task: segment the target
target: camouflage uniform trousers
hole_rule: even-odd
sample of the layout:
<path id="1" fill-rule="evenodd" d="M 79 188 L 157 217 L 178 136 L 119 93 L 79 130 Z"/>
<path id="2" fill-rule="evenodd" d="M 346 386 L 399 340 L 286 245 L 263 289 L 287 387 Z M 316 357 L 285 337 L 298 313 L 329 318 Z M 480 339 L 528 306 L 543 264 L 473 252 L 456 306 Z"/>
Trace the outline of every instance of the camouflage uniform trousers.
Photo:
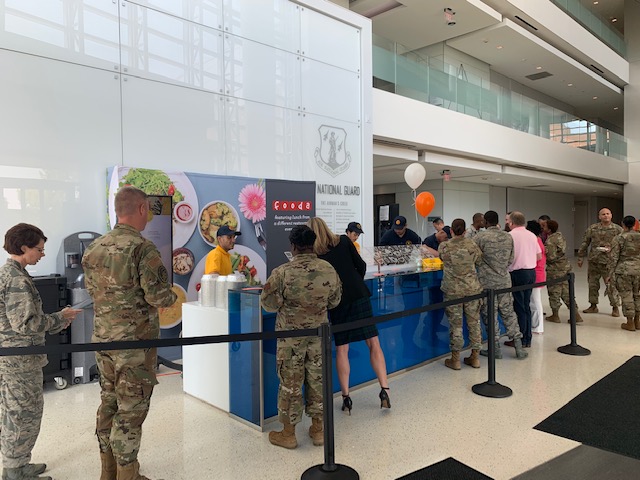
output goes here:
<path id="1" fill-rule="evenodd" d="M 589 303 L 598 305 L 600 284 L 600 278 L 605 278 L 608 274 L 608 268 L 607 264 L 604 264 L 589 262 L 588 269 Z M 612 307 L 617 307 L 619 304 L 619 297 L 615 287 L 612 282 L 605 293 L 608 297 Z"/>
<path id="2" fill-rule="evenodd" d="M 30 462 L 31 458 L 31 453 L 40 431 L 44 403 L 43 398 L 43 373 L 42 368 L 22 372 L 0 373 L 1 419 L 0 445 L 4 468 L 18 468 Z"/>
<path id="3" fill-rule="evenodd" d="M 633 318 L 636 314 L 640 314 L 640 275 L 629 275 L 615 274 L 615 280 L 616 286 L 621 298 L 623 315 L 628 318 Z"/>
<path id="4" fill-rule="evenodd" d="M 523 338 L 520 330 L 518 320 L 513 307 L 513 298 L 511 293 L 504 293 L 496 295 L 495 304 L 504 324 L 508 337 L 512 340 Z M 487 299 L 481 299 L 481 315 L 484 325 L 488 325 L 487 312 Z M 498 342 L 500 337 L 500 332 L 498 320 L 498 316 L 495 314 L 495 341 Z"/>
<path id="5" fill-rule="evenodd" d="M 559 310 L 562 305 L 562 301 L 570 309 L 570 302 L 568 281 L 549 285 L 547 285 L 549 300 L 549 304 L 553 311 Z M 551 280 L 567 275 L 564 273 L 552 276 L 547 272 L 548 277 L 547 280 Z M 578 308 L 574 298 L 574 304 L 577 313 Z"/>
<path id="6" fill-rule="evenodd" d="M 445 311 L 449 321 L 450 351 L 460 351 L 464 345 L 463 331 L 462 327 L 463 321 L 463 312 L 466 318 L 467 325 L 469 332 L 470 345 L 472 349 L 480 349 L 482 345 L 482 341 L 480 325 L 480 300 L 475 300 L 464 303 L 445 307 Z M 444 301 L 450 301 L 461 297 L 459 294 L 453 295 L 444 294 Z"/>
<path id="7" fill-rule="evenodd" d="M 127 465 L 137 460 L 142 434 L 142 425 L 147 415 L 154 386 L 157 382 L 155 375 L 155 369 L 157 361 L 157 349 L 128 350 L 96 352 L 97 367 L 100 374 L 101 402 L 97 412 L 96 432 L 101 452 L 106 453 L 111 452 L 119 465 Z"/>
<path id="8" fill-rule="evenodd" d="M 277 366 L 277 373 L 280 383 L 278 393 L 278 404 L 279 420 L 283 423 L 297 424 L 302 420 L 303 406 L 306 402 L 306 414 L 313 418 L 321 418 L 323 414 L 322 379 L 322 362 L 321 339 L 316 337 L 304 337 L 300 338 L 278 338 L 276 356 Z M 305 397 L 303 401 L 302 390 L 303 384 Z"/>

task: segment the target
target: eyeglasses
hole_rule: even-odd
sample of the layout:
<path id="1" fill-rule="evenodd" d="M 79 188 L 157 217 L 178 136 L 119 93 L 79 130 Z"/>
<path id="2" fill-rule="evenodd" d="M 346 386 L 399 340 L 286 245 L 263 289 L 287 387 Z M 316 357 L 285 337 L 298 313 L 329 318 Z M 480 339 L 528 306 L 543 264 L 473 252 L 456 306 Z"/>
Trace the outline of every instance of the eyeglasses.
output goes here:
<path id="1" fill-rule="evenodd" d="M 44 248 L 36 247 L 32 247 L 35 248 L 40 254 L 44 254 L 45 250 Z"/>

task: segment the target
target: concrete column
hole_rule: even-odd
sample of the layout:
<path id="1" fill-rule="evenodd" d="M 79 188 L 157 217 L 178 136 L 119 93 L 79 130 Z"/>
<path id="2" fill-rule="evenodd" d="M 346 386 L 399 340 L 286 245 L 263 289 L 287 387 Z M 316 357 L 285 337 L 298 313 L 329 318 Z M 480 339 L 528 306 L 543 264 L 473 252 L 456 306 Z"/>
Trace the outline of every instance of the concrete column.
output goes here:
<path id="1" fill-rule="evenodd" d="M 627 56 L 630 67 L 630 82 L 625 88 L 624 113 L 624 131 L 627 142 L 627 153 L 629 165 L 629 182 L 624 189 L 624 214 L 640 217 L 640 3 L 634 0 L 625 0 L 624 5 L 625 27 L 625 36 L 627 47 Z"/>

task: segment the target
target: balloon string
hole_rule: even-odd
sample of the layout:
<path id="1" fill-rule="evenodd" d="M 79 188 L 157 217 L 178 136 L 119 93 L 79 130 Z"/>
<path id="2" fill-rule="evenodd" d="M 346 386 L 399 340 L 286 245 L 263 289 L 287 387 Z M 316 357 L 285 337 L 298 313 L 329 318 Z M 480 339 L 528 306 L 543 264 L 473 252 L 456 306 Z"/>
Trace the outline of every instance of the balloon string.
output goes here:
<path id="1" fill-rule="evenodd" d="M 417 199 L 416 189 L 413 189 L 412 192 L 413 199 L 414 213 L 415 211 L 416 226 L 418 229 L 419 225 L 418 214 L 416 207 L 416 197 Z"/>

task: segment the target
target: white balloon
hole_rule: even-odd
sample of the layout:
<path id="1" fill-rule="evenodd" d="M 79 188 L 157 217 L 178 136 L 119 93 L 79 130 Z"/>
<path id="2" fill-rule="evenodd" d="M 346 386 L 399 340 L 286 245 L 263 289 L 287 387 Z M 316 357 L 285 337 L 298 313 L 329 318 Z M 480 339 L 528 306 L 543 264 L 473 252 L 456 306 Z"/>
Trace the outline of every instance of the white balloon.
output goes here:
<path id="1" fill-rule="evenodd" d="M 404 176 L 406 182 L 410 188 L 414 190 L 418 188 L 423 182 L 426 176 L 426 172 L 424 166 L 421 164 L 416 162 L 411 164 L 405 169 Z"/>

